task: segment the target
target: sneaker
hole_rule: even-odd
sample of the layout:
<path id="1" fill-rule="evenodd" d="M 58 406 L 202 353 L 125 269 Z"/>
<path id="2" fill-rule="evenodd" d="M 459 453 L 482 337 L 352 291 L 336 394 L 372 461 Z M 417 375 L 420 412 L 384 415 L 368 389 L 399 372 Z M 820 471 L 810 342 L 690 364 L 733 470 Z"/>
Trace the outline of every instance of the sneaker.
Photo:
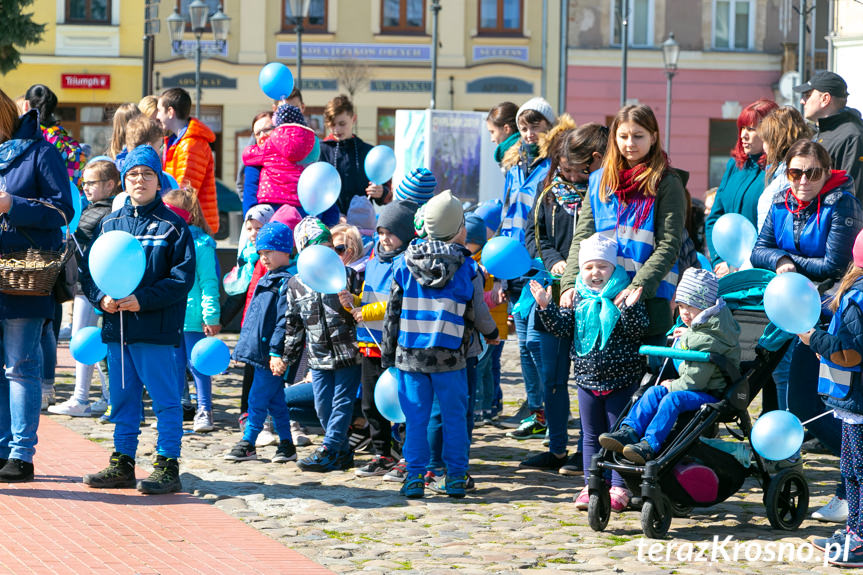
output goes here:
<path id="1" fill-rule="evenodd" d="M 224 460 L 235 461 L 244 461 L 257 459 L 257 455 L 255 447 L 249 441 L 243 440 L 235 445 L 228 453 L 224 455 Z"/>
<path id="2" fill-rule="evenodd" d="M 442 469 L 438 471 L 427 471 L 424 477 L 425 486 L 436 493 L 442 494 L 446 493 L 445 475 Z"/>
<path id="3" fill-rule="evenodd" d="M 406 477 L 406 461 L 402 457 L 398 462 L 391 470 L 384 475 L 382 479 L 389 482 L 403 482 Z"/>
<path id="4" fill-rule="evenodd" d="M 94 488 L 130 488 L 135 487 L 136 483 L 135 476 L 135 461 L 133 457 L 117 452 L 111 454 L 108 467 L 94 474 L 88 474 L 83 477 L 83 483 Z"/>
<path id="5" fill-rule="evenodd" d="M 297 465 L 302 471 L 317 472 L 328 472 L 340 469 L 341 463 L 341 459 L 339 454 L 331 452 L 326 446 L 320 446 L 312 455 L 299 461 Z"/>
<path id="6" fill-rule="evenodd" d="M 836 549 L 839 548 L 844 547 L 846 537 L 849 533 L 847 527 L 845 528 L 837 529 L 830 537 L 824 538 L 816 538 L 809 540 L 813 547 L 820 551 L 825 551 L 826 548 Z"/>
<path id="7" fill-rule="evenodd" d="M 41 411 L 46 411 L 48 407 L 56 404 L 56 400 L 55 391 L 53 385 L 51 386 L 42 388 L 42 392 Z"/>
<path id="8" fill-rule="evenodd" d="M 339 455 L 338 462 L 338 468 L 343 471 L 349 470 L 354 467 L 354 451 L 349 449 L 347 451 L 343 452 Z"/>
<path id="9" fill-rule="evenodd" d="M 73 398 L 55 405 L 47 406 L 47 412 L 54 414 L 65 415 L 75 417 L 89 417 L 93 414 L 90 405 L 86 403 L 81 403 Z"/>
<path id="10" fill-rule="evenodd" d="M 855 568 L 863 567 L 863 540 L 858 536 L 852 532 L 847 534 L 847 540 L 843 540 L 841 549 L 837 549 L 829 554 L 827 558 L 829 563 L 836 566 Z"/>
<path id="11" fill-rule="evenodd" d="M 15 458 L 9 458 L 0 470 L 0 483 L 8 483 L 25 482 L 33 480 L 34 476 L 34 467 L 32 462 L 28 462 Z"/>
<path id="12" fill-rule="evenodd" d="M 842 523 L 846 522 L 848 515 L 848 501 L 841 499 L 834 495 L 827 504 L 812 513 L 811 518 L 823 522 Z"/>
<path id="13" fill-rule="evenodd" d="M 519 427 L 513 431 L 506 433 L 507 437 L 520 440 L 535 438 L 544 437 L 547 428 L 544 422 L 538 422 L 538 415 L 535 413 L 523 421 Z"/>
<path id="14" fill-rule="evenodd" d="M 200 408 L 196 414 L 193 423 L 193 431 L 197 433 L 210 432 L 214 430 L 213 416 L 211 410 L 207 410 Z"/>
<path id="15" fill-rule="evenodd" d="M 567 458 L 566 462 L 559 468 L 558 473 L 562 475 L 571 476 L 583 475 L 584 471 L 583 466 L 583 455 L 581 452 L 577 452 Z"/>
<path id="16" fill-rule="evenodd" d="M 111 407 L 109 404 L 106 410 L 99 418 L 97 422 L 101 424 L 107 424 L 111 423 Z"/>
<path id="17" fill-rule="evenodd" d="M 559 457 L 547 451 L 528 458 L 519 464 L 520 468 L 554 471 L 559 470 L 567 461 L 567 456 Z"/>
<path id="18" fill-rule="evenodd" d="M 466 474 L 458 476 L 452 476 L 448 473 L 446 476 L 445 485 L 446 494 L 452 498 L 460 499 L 465 497 L 466 493 L 466 484 L 467 478 Z"/>
<path id="19" fill-rule="evenodd" d="M 363 451 L 371 445 L 371 431 L 370 427 L 367 423 L 364 427 L 360 428 L 353 425 L 349 426 L 348 433 L 348 439 L 350 447 L 352 451 Z"/>
<path id="20" fill-rule="evenodd" d="M 424 495 L 424 491 L 425 485 L 423 475 L 418 474 L 410 478 L 406 478 L 399 492 L 401 495 L 411 499 L 422 498 Z"/>
<path id="21" fill-rule="evenodd" d="M 394 468 L 397 462 L 391 457 L 379 455 L 374 457 L 371 462 L 364 466 L 357 468 L 354 474 L 359 477 L 382 476 Z"/>
<path id="22" fill-rule="evenodd" d="M 476 491 L 476 486 L 474 480 L 470 474 L 468 473 L 466 476 L 465 489 L 467 492 L 471 492 Z"/>
<path id="23" fill-rule="evenodd" d="M 626 445 L 637 443 L 639 438 L 633 429 L 627 426 L 622 426 L 618 431 L 600 434 L 598 441 L 601 447 L 613 452 L 621 453 Z"/>
<path id="24" fill-rule="evenodd" d="M 311 446 L 312 440 L 304 434 L 308 433 L 306 429 L 296 421 L 291 421 L 291 432 L 295 445 L 299 447 Z"/>
<path id="25" fill-rule="evenodd" d="M 610 497 L 612 511 L 618 512 L 619 513 L 625 510 L 629 505 L 631 497 L 631 494 L 629 490 L 623 487 L 612 486 L 609 493 Z"/>
<path id="26" fill-rule="evenodd" d="M 263 447 L 273 445 L 278 445 L 280 439 L 275 433 L 274 425 L 271 418 L 268 416 L 264 423 L 262 431 L 259 434 L 255 442 L 255 447 Z"/>
<path id="27" fill-rule="evenodd" d="M 473 418 L 473 424 L 474 428 L 484 427 L 487 423 L 484 417 L 481 412 L 475 412 Z"/>
<path id="28" fill-rule="evenodd" d="M 497 422 L 500 427 L 509 428 L 518 428 L 523 424 L 525 420 L 530 418 L 532 414 L 526 401 L 523 401 L 516 413 L 512 416 L 505 419 L 502 419 Z M 499 404 L 497 407 L 497 414 L 501 414 L 502 408 Z M 492 412 L 495 413 L 495 405 L 493 405 Z"/>
<path id="29" fill-rule="evenodd" d="M 645 439 L 637 443 L 626 445 L 623 450 L 622 455 L 628 460 L 638 465 L 643 465 L 647 462 L 655 458 L 655 454 L 649 443 Z"/>
<path id="30" fill-rule="evenodd" d="M 166 494 L 182 491 L 182 486 L 179 475 L 179 463 L 177 459 L 173 458 L 167 458 L 161 455 L 157 455 L 154 465 L 154 470 L 148 478 L 138 482 L 137 487 L 138 491 L 144 494 Z"/>
<path id="31" fill-rule="evenodd" d="M 194 421 L 196 413 L 195 408 L 190 404 L 182 404 L 183 416 L 183 422 Z"/>
<path id="32" fill-rule="evenodd" d="M 274 463 L 285 463 L 291 461 L 296 461 L 297 457 L 295 445 L 289 439 L 281 440 L 271 461 Z"/>
<path id="33" fill-rule="evenodd" d="M 92 415 L 100 415 L 104 413 L 108 410 L 109 406 L 109 402 L 102 398 L 100 399 L 90 404 L 90 410 Z"/>
<path id="34" fill-rule="evenodd" d="M 589 506 L 589 491 L 588 486 L 585 485 L 581 491 L 574 499 L 575 509 L 581 511 L 586 511 Z"/>

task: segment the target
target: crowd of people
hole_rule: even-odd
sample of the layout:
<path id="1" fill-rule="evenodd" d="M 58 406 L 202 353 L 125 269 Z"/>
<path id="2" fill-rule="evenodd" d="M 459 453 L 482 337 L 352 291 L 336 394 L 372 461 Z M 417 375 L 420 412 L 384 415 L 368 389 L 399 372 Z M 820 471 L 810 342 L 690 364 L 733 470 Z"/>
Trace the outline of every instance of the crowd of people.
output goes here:
<path id="1" fill-rule="evenodd" d="M 56 404 L 53 382 L 61 298 L 0 291 L 0 324 L 5 376 L 0 387 L 0 481 L 30 481 L 40 403 L 52 414 L 101 417 L 114 425 L 114 452 L 106 469 L 84 476 L 86 485 L 103 488 L 135 486 L 145 494 L 181 491 L 179 468 L 183 419 L 201 434 L 214 430 L 212 381 L 191 364 L 191 347 L 242 313 L 242 329 L 232 357 L 244 365 L 239 442 L 223 457 L 238 462 L 257 458 L 260 446 L 275 444 L 274 463 L 293 461 L 305 472 L 348 470 L 401 483 L 402 495 L 421 498 L 427 489 L 460 499 L 476 487 L 468 468 L 474 426 L 504 425 L 500 377 L 503 340 L 516 335 L 526 402 L 507 435 L 517 440 L 543 440 L 544 447 L 521 462 L 521 467 L 584 476 L 585 487 L 573 495 L 576 509 L 588 509 L 589 462 L 600 449 L 615 451 L 638 465 L 657 457 L 679 414 L 720 398 L 727 384 L 715 366 L 683 361 L 674 377 L 645 392 L 619 425 L 617 420 L 647 372 L 653 368 L 637 350 L 642 343 L 722 354 L 732 366 L 740 363 L 739 327 L 718 292 L 718 279 L 738 270 L 713 250 L 712 228 L 723 214 L 741 214 L 759 230 L 750 265 L 777 273 L 798 272 L 818 284 L 825 308 L 821 326 L 794 339 L 763 391 L 763 410 L 788 409 L 803 420 L 833 408 L 837 417 L 823 417 L 807 425 L 814 442 L 841 458 L 835 497 L 813 517 L 848 524 L 833 539 L 850 540 L 853 553 L 863 565 L 860 474 L 863 409 L 860 375 L 863 358 L 863 238 L 863 122 L 858 111 L 847 108 L 847 86 L 839 75 L 823 71 L 798 88 L 804 113 L 763 98 L 745 107 L 737 119 L 738 137 L 719 187 L 706 193 L 703 210 L 687 189 L 688 175 L 663 152 L 657 119 L 648 105 L 621 108 L 609 125 L 577 123 L 541 98 L 493 106 L 486 121 L 506 183 L 498 199 L 471 207 L 440 187 L 428 168 L 413 169 L 399 182 L 375 185 L 364 175 L 363 162 L 371 147 L 354 134 L 356 115 L 348 97 L 335 96 L 324 109 L 328 136 L 319 142 L 306 120 L 299 90 L 255 116 L 237 180 L 244 218 L 235 267 L 221 276 L 212 235 L 219 227 L 213 172 L 212 130 L 191 115 L 190 95 L 177 87 L 116 109 L 111 143 L 104 154 L 89 158 L 52 115 L 58 100 L 47 86 L 34 85 L 17 104 L 0 91 L 0 254 L 29 248 L 59 250 L 62 226 L 73 218 L 77 189 L 84 206 L 74 236 L 80 278 L 74 296 L 72 332 L 100 323 L 108 361 L 98 366 L 103 394 L 89 402 L 94 367 L 77 364 L 74 395 Z M 131 295 L 116 301 L 101 291 L 90 274 L 89 250 L 95 240 L 111 230 L 125 230 L 139 239 L 148 258 L 143 280 Z M 334 250 L 345 266 L 347 288 L 336 294 L 315 292 L 296 272 L 298 254 L 315 245 Z M 319 215 L 307 215 L 296 191 L 300 173 L 315 160 L 333 164 L 342 178 L 336 203 Z M 520 242 L 536 262 L 528 275 L 503 281 L 482 266 L 483 245 L 498 235 Z M 158 433 L 154 470 L 147 480 L 135 481 L 135 459 L 145 391 L 153 405 Z M 405 424 L 388 421 L 374 401 L 376 384 L 394 376 Z M 616 472 L 608 477 L 612 510 L 628 509 L 633 495 Z M 832 396 L 818 385 L 828 372 L 847 384 L 845 396 Z M 304 426 L 322 427 L 322 443 L 301 459 L 296 448 L 310 445 Z M 571 417 L 570 382 L 577 386 L 578 420 Z M 356 451 L 367 444 L 372 459 L 355 463 Z M 194 383 L 197 408 L 192 408 L 186 373 Z M 801 465 L 800 452 L 776 467 Z M 572 421 L 579 422 L 578 441 L 570 443 Z M 709 269 L 699 263 L 698 250 L 708 257 Z M 220 281 L 228 297 L 220 303 Z"/>

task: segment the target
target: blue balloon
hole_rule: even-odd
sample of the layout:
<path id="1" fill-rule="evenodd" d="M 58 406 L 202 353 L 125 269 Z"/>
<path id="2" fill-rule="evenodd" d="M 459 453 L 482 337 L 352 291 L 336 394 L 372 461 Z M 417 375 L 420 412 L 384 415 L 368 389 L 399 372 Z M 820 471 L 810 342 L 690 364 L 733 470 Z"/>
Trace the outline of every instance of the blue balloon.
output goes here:
<path id="1" fill-rule="evenodd" d="M 102 340 L 102 333 L 100 328 L 96 327 L 85 327 L 78 330 L 71 339 L 69 346 L 73 359 L 81 364 L 92 365 L 97 363 L 106 357 L 107 353 L 107 346 Z"/>
<path id="2" fill-rule="evenodd" d="M 697 259 L 703 270 L 712 271 L 713 267 L 710 261 L 707 256 L 700 252 L 697 252 Z"/>
<path id="3" fill-rule="evenodd" d="M 485 202 L 480 204 L 476 209 L 474 213 L 481 217 L 485 223 L 486 227 L 494 231 L 496 231 L 500 225 L 502 216 L 502 203 L 500 199 L 497 199 Z"/>
<path id="4" fill-rule="evenodd" d="M 206 337 L 197 342 L 193 347 L 190 356 L 191 364 L 194 369 L 206 376 L 213 376 L 222 373 L 228 368 L 230 361 L 230 351 L 227 345 L 219 339 L 214 337 Z"/>
<path id="5" fill-rule="evenodd" d="M 739 268 L 747 261 L 756 242 L 758 235 L 754 225 L 746 218 L 740 214 L 734 213 L 727 213 L 718 218 L 712 229 L 712 236 L 713 246 L 718 256 L 731 266 Z"/>
<path id="6" fill-rule="evenodd" d="M 375 385 L 374 394 L 375 405 L 380 413 L 388 420 L 394 423 L 402 423 L 406 421 L 406 418 L 400 404 L 398 393 L 398 376 L 395 368 L 390 367 L 381 374 Z"/>
<path id="7" fill-rule="evenodd" d="M 299 278 L 314 291 L 325 294 L 335 294 L 345 289 L 346 285 L 346 272 L 345 267 L 337 253 L 331 248 L 320 245 L 313 245 L 305 248 L 300 254 L 297 261 L 297 269 Z"/>
<path id="8" fill-rule="evenodd" d="M 302 166 L 307 166 L 311 164 L 319 161 L 320 157 L 320 142 L 316 135 L 315 137 L 314 146 L 307 156 L 302 160 L 298 163 Z"/>
<path id="9" fill-rule="evenodd" d="M 754 450 L 765 459 L 775 461 L 785 460 L 796 454 L 802 446 L 804 435 L 804 429 L 799 419 L 791 412 L 780 410 L 774 410 L 760 416 L 753 425 L 750 437 L 750 442 Z"/>
<path id="10" fill-rule="evenodd" d="M 372 148 L 367 155 L 364 162 L 364 169 L 369 181 L 377 185 L 382 185 L 391 180 L 396 167 L 396 159 L 394 151 L 389 147 L 385 145 L 379 145 Z"/>
<path id="11" fill-rule="evenodd" d="M 74 234 L 77 229 L 83 208 L 81 194 L 76 185 L 70 179 L 71 197 L 74 213 L 72 220 L 69 223 L 69 232 Z M 62 226 L 61 230 L 64 235 L 66 234 L 66 226 Z"/>
<path id="12" fill-rule="evenodd" d="M 274 100 L 279 100 L 287 98 L 292 92 L 294 85 L 294 81 L 292 73 L 284 64 L 273 62 L 264 66 L 259 73 L 259 86 L 266 95 Z"/>
<path id="13" fill-rule="evenodd" d="M 505 236 L 498 236 L 488 241 L 483 248 L 481 259 L 482 263 L 490 274 L 500 279 L 508 280 L 520 277 L 531 269 L 532 261 L 524 245 L 513 238 Z"/>
<path id="14" fill-rule="evenodd" d="M 131 294 L 138 286 L 144 274 L 146 261 L 146 257 L 143 248 L 138 240 L 128 232 L 117 230 L 113 230 L 100 235 L 93 243 L 89 253 L 88 261 L 90 273 L 98 288 L 103 292 L 115 300 L 124 298 Z"/>
<path id="15" fill-rule="evenodd" d="M 319 215 L 335 204 L 338 199 L 341 189 L 341 177 L 334 166 L 326 162 L 319 161 L 311 164 L 303 170 L 298 180 L 297 191 L 301 205 L 306 212 L 311 215 Z"/>
<path id="16" fill-rule="evenodd" d="M 821 310 L 821 298 L 815 285 L 806 277 L 796 272 L 786 272 L 778 275 L 769 282 L 765 290 L 763 299 L 765 312 L 769 319 L 778 327 L 784 331 L 795 334 L 805 333 L 814 327 L 819 321 Z"/>

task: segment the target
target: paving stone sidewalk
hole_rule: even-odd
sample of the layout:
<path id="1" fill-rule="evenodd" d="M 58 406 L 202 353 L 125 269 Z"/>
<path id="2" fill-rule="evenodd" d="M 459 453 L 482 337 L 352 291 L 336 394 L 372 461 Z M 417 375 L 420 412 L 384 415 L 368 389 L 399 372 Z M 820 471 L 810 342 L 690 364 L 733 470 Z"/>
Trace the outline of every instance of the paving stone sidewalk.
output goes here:
<path id="1" fill-rule="evenodd" d="M 504 429 L 488 426 L 476 428 L 471 453 L 471 471 L 479 489 L 460 501 L 427 492 L 425 499 L 408 501 L 398 495 L 398 485 L 381 481 L 379 477 L 357 478 L 352 471 L 317 474 L 300 472 L 294 463 L 270 464 L 275 447 L 258 448 L 259 461 L 232 463 L 221 457 L 241 437 L 237 428 L 241 375 L 237 369 L 214 379 L 215 433 L 185 435 L 183 444 L 182 479 L 187 490 L 336 573 L 440 573 L 456 571 L 465 574 L 592 572 L 597 573 L 838 573 L 839 569 L 823 565 L 823 555 L 804 542 L 811 536 L 829 536 L 837 526 L 808 520 L 795 532 L 772 531 L 766 517 L 759 485 L 749 479 L 739 494 L 712 508 L 698 509 L 688 518 L 674 519 L 667 540 L 656 541 L 643 537 L 638 511 L 613 515 L 605 532 L 591 531 L 585 513 L 576 511 L 571 500 L 583 484 L 583 478 L 517 469 L 520 460 L 543 449 L 540 439 L 521 441 L 506 438 Z M 837 457 L 806 454 L 805 472 L 811 488 L 810 510 L 827 503 L 839 478 Z M 507 415 L 515 412 L 523 395 L 516 341 L 510 340 L 503 353 L 503 383 Z M 112 428 L 93 419 L 49 416 L 91 440 L 110 446 Z M 72 380 L 68 352 L 61 349 L 57 391 L 61 401 L 72 393 Z M 145 466 L 152 457 L 156 430 L 143 426 L 138 463 Z M 300 458 L 312 452 L 320 438 L 313 437 L 314 445 L 298 449 Z M 356 461 L 363 464 L 371 454 L 359 453 Z M 698 551 L 715 540 L 719 542 L 701 555 Z M 784 560 L 765 560 L 781 552 Z M 573 414 L 578 412 L 573 394 Z"/>

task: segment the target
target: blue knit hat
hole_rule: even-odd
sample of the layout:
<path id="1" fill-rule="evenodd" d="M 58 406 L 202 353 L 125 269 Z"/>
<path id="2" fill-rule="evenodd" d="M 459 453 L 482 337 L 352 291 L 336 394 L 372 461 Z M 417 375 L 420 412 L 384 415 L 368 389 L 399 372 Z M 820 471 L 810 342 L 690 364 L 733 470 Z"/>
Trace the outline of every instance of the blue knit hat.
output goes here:
<path id="1" fill-rule="evenodd" d="M 298 107 L 288 104 L 283 104 L 279 106 L 274 114 L 273 123 L 275 127 L 285 124 L 298 124 L 304 126 L 308 125 L 301 111 Z"/>
<path id="2" fill-rule="evenodd" d="M 121 174 L 121 181 L 123 189 L 125 190 L 125 184 L 126 174 L 135 167 L 140 166 L 144 166 L 153 170 L 159 177 L 162 172 L 162 165 L 161 160 L 157 152 L 150 145 L 143 145 L 137 147 L 130 151 L 126 157 Z"/>
<path id="3" fill-rule="evenodd" d="M 469 213 L 465 215 L 465 225 L 467 234 L 465 242 L 476 244 L 480 246 L 484 246 L 487 240 L 487 227 L 483 219 L 475 213 Z"/>
<path id="4" fill-rule="evenodd" d="M 263 226 L 258 233 L 255 246 L 257 251 L 266 250 L 278 251 L 290 254 L 293 248 L 293 234 L 290 227 L 281 222 L 271 221 Z"/>
<path id="5" fill-rule="evenodd" d="M 424 204 L 433 197 L 437 182 L 432 172 L 425 168 L 417 168 L 404 177 L 395 192 L 395 199 L 412 201 L 419 206 Z"/>

